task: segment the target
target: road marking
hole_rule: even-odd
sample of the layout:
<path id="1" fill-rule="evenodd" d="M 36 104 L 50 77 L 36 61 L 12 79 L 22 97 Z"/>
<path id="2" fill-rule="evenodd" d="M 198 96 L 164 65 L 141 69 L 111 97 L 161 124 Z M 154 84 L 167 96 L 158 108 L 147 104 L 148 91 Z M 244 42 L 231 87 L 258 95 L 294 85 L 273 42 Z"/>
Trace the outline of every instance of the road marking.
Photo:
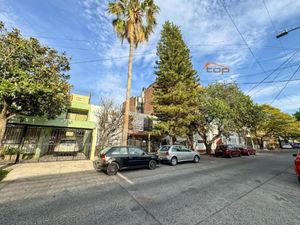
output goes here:
<path id="1" fill-rule="evenodd" d="M 133 185 L 134 183 L 126 177 L 120 173 L 118 171 L 117 175 L 121 178 L 123 179 L 130 184 Z"/>

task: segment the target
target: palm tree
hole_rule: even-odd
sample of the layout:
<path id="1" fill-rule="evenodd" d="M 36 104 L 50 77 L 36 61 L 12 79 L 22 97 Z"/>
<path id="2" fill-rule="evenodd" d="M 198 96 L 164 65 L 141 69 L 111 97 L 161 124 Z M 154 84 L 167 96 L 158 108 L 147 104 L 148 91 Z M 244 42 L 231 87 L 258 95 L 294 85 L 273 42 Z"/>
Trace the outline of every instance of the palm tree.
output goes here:
<path id="1" fill-rule="evenodd" d="M 128 124 L 129 120 L 129 104 L 131 84 L 132 74 L 132 68 L 133 56 L 134 48 L 137 48 L 139 44 L 143 42 L 148 41 L 150 35 L 153 31 L 156 24 L 156 20 L 155 16 L 159 11 L 159 7 L 155 4 L 153 0 L 115 0 L 114 2 L 110 2 L 108 6 L 108 12 L 116 16 L 116 17 L 112 22 L 112 24 L 119 39 L 120 37 L 122 44 L 125 38 L 129 43 L 130 47 L 129 54 L 128 70 L 127 87 L 125 107 L 124 117 L 124 121 L 122 139 L 122 145 L 127 145 Z"/>

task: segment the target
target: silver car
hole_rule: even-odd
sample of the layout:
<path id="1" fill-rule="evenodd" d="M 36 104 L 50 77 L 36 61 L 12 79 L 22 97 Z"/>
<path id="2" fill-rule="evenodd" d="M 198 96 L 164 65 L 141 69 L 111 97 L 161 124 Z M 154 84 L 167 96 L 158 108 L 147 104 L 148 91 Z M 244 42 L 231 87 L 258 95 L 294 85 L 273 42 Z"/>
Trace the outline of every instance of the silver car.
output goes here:
<path id="1" fill-rule="evenodd" d="M 200 155 L 197 151 L 193 151 L 184 146 L 180 145 L 163 145 L 158 151 L 158 155 L 160 162 L 164 162 L 169 163 L 173 166 L 174 166 L 179 162 L 188 161 L 192 161 L 196 163 L 198 163 L 200 159 Z"/>

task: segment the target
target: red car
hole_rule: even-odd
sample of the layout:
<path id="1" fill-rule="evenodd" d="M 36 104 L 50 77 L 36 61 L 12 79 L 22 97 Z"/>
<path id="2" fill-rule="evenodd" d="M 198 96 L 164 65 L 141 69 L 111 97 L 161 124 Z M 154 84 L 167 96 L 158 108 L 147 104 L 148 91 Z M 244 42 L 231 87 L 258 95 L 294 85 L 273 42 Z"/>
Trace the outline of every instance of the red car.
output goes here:
<path id="1" fill-rule="evenodd" d="M 235 156 L 239 156 L 239 157 L 241 156 L 241 152 L 237 146 L 233 145 L 229 145 L 231 144 L 227 145 L 218 145 L 216 149 L 215 150 L 215 155 L 216 157 L 221 156 L 226 156 L 231 158 L 231 157 Z"/>
<path id="2" fill-rule="evenodd" d="M 294 154 L 293 156 L 295 157 L 295 162 L 294 160 L 295 164 L 294 166 L 296 174 L 298 178 L 299 183 L 300 181 L 300 151 L 299 149 L 298 154 Z"/>
<path id="3" fill-rule="evenodd" d="M 253 148 L 249 146 L 240 146 L 239 149 L 240 150 L 242 155 L 246 155 L 250 156 L 251 155 L 255 155 L 256 153 L 256 149 Z"/>

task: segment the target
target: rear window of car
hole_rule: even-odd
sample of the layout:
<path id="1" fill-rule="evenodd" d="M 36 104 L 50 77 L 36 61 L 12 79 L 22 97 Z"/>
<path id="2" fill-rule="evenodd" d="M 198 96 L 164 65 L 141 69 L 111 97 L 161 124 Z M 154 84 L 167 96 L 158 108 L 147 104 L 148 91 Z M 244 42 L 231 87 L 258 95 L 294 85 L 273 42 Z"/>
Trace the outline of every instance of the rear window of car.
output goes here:
<path id="1" fill-rule="evenodd" d="M 216 149 L 225 150 L 226 150 L 228 146 L 226 145 L 220 145 L 216 147 L 218 148 Z"/>
<path id="2" fill-rule="evenodd" d="M 168 151 L 170 148 L 170 146 L 163 146 L 158 150 L 161 151 Z"/>
<path id="3" fill-rule="evenodd" d="M 111 148 L 112 147 L 107 147 L 103 149 L 102 149 L 99 154 L 99 155 L 104 154 L 106 154 Z"/>
<path id="4" fill-rule="evenodd" d="M 125 147 L 115 147 L 117 148 L 112 148 L 111 155 L 127 155 L 128 153 L 127 152 L 127 148 Z"/>

